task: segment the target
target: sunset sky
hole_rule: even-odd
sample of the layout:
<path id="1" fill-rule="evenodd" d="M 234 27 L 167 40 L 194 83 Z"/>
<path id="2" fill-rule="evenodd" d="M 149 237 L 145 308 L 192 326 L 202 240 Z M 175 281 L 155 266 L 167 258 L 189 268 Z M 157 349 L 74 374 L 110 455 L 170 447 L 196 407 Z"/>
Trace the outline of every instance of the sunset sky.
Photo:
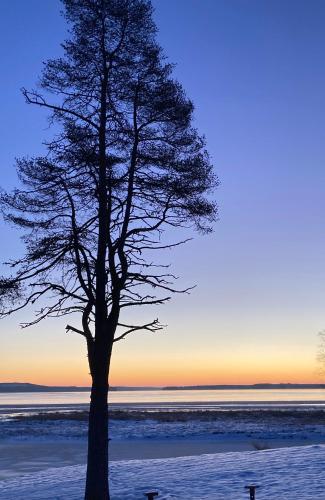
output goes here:
<path id="1" fill-rule="evenodd" d="M 164 258 L 182 278 L 184 286 L 198 284 L 190 296 L 177 296 L 171 303 L 156 310 L 137 311 L 137 317 L 158 318 L 169 327 L 160 334 L 139 333 L 117 344 L 114 354 L 111 385 L 169 385 L 274 382 L 324 382 L 317 370 L 317 333 L 325 328 L 325 69 L 324 57 L 325 37 L 325 2 L 321 0 L 154 0 L 155 17 L 159 30 L 158 38 L 170 61 L 177 63 L 175 74 L 195 104 L 196 125 L 205 136 L 221 184 L 216 193 L 220 212 L 213 236 L 198 236 L 186 246 L 167 253 Z M 19 90 L 22 86 L 32 88 L 40 75 L 42 61 L 60 54 L 60 44 L 67 34 L 59 0 L 5 0 L 0 3 L 1 104 L 0 137 L 1 187 L 8 188 L 15 186 L 14 158 L 24 155 L 36 155 L 43 152 L 42 140 L 51 136 L 45 113 L 25 104 Z M 65 333 L 66 320 L 49 320 L 27 330 L 20 330 L 19 322 L 33 316 L 30 309 L 2 321 L 0 327 L 0 382 L 21 381 L 54 385 L 89 385 L 86 350 L 81 337 Z M 23 250 L 17 232 L 1 222 L 1 261 L 17 255 Z"/>

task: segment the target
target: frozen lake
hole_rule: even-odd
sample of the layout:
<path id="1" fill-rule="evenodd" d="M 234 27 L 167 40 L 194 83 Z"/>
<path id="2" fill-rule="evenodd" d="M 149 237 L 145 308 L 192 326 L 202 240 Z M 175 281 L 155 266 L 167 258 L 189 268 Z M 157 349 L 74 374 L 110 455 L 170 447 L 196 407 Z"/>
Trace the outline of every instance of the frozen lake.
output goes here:
<path id="1" fill-rule="evenodd" d="M 325 390 L 319 389 L 253 389 L 231 390 L 158 390 L 111 391 L 109 395 L 109 403 L 112 408 L 161 409 L 179 410 L 184 409 L 200 409 L 205 410 L 223 408 L 234 408 L 243 407 L 247 408 L 270 407 L 325 407 Z M 0 415 L 18 412 L 28 412 L 36 409 L 46 411 L 54 408 L 60 411 L 71 410 L 72 407 L 76 409 L 85 409 L 89 403 L 90 392 L 42 392 L 20 393 L 0 393 Z"/>
<path id="2" fill-rule="evenodd" d="M 112 404 L 153 403 L 197 403 L 206 402 L 218 404 L 222 403 L 259 402 L 318 402 L 325 405 L 325 390 L 321 389 L 259 389 L 223 390 L 166 390 L 158 389 L 156 390 L 139 390 L 111 391 L 109 394 L 109 399 Z M 79 392 L 48 392 L 0 393 L 0 405 L 33 404 L 88 404 L 90 393 L 86 391 Z"/>

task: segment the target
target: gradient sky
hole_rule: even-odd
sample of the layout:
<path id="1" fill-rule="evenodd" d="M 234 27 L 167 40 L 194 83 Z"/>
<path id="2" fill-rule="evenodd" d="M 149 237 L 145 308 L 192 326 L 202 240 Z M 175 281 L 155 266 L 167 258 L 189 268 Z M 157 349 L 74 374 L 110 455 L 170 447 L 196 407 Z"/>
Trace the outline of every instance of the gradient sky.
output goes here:
<path id="1" fill-rule="evenodd" d="M 325 2 L 318 0 L 154 0 L 155 18 L 159 28 L 159 40 L 171 61 L 177 63 L 175 74 L 195 103 L 196 126 L 205 135 L 221 184 L 216 194 L 220 209 L 220 218 L 211 237 L 196 237 L 195 241 L 166 255 L 166 262 L 171 262 L 185 285 L 198 284 L 191 296 L 179 296 L 158 311 L 160 320 L 169 325 L 165 332 L 156 335 L 140 333 L 118 344 L 114 354 L 111 383 L 115 385 L 144 385 L 322 381 L 317 374 L 317 333 L 325 327 L 325 65 Z M 42 139 L 51 136 L 44 113 L 25 104 L 19 90 L 21 86 L 34 87 L 44 60 L 60 53 L 59 44 L 64 38 L 66 29 L 58 0 L 3 0 L 0 4 L 0 40 L 1 72 L 0 89 L 1 185 L 7 188 L 15 185 L 14 157 L 42 153 Z M 21 331 L 19 324 L 29 313 L 25 312 L 0 322 L 0 381 L 27 381 L 36 383 L 89 385 L 85 348 L 81 338 L 64 333 L 65 321 L 49 320 L 39 326 Z M 18 255 L 21 248 L 17 233 L 1 223 L 1 260 Z"/>

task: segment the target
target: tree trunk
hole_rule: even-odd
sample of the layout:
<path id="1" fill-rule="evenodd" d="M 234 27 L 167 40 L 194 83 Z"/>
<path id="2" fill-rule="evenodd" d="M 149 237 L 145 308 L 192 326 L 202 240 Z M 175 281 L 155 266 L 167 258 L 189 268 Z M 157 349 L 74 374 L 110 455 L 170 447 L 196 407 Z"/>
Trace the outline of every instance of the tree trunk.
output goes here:
<path id="1" fill-rule="evenodd" d="M 92 375 L 92 382 L 90 406 L 89 416 L 88 439 L 88 451 L 85 500 L 110 500 L 109 492 L 108 467 L 109 460 L 108 453 L 108 408 L 107 404 L 108 394 L 108 378 L 111 350 L 107 353 L 107 349 L 98 349 L 99 355 L 94 357 L 94 369 Z"/>

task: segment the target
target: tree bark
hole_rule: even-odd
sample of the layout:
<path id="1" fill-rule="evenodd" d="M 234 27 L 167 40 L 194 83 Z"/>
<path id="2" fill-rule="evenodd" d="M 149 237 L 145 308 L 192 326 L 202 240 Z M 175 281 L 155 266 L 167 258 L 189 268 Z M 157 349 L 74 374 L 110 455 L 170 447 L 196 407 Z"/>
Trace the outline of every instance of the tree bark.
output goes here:
<path id="1" fill-rule="evenodd" d="M 107 404 L 108 392 L 108 380 L 114 333 L 108 326 L 106 294 L 106 263 L 108 235 L 106 230 L 109 226 L 108 209 L 106 162 L 106 127 L 108 71 L 105 43 L 105 23 L 103 17 L 101 40 L 103 78 L 101 82 L 100 115 L 100 123 L 98 139 L 99 153 L 98 202 L 98 234 L 96 268 L 96 279 L 95 334 L 93 353 L 88 352 L 89 363 L 92 379 L 92 384 L 89 416 L 87 472 L 86 479 L 85 500 L 109 500 L 109 480 L 108 465 L 109 461 L 108 452 L 108 408 Z"/>
<path id="2" fill-rule="evenodd" d="M 89 419 L 88 444 L 87 472 L 86 479 L 85 500 L 109 500 L 109 476 L 108 465 L 109 461 L 108 450 L 108 407 L 107 403 L 108 397 L 108 377 L 111 352 L 111 348 L 102 346 L 96 346 L 94 354 Z"/>

